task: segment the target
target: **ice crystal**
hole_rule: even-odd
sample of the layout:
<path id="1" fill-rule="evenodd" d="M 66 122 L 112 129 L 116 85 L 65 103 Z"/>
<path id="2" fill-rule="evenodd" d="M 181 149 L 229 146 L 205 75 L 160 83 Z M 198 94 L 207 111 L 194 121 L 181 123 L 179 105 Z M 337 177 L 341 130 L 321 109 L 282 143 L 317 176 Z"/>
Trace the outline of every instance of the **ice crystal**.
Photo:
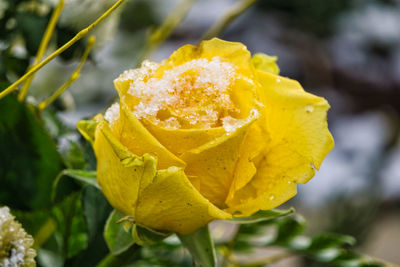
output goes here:
<path id="1" fill-rule="evenodd" d="M 141 68 L 128 71 L 119 77 L 120 80 L 129 80 L 130 82 L 128 93 L 136 98 L 138 102 L 133 108 L 133 112 L 137 118 L 148 120 L 163 127 L 175 129 L 180 128 L 208 128 L 222 126 L 228 131 L 242 120 L 230 116 L 239 110 L 231 98 L 231 94 L 232 86 L 237 76 L 235 65 L 224 61 L 220 57 L 215 57 L 210 60 L 203 58 L 192 60 L 165 70 L 160 77 L 153 75 L 162 64 L 146 61 L 143 63 Z"/>
<path id="2" fill-rule="evenodd" d="M 115 103 L 109 107 L 106 111 L 104 116 L 105 120 L 107 120 L 111 125 L 116 121 L 119 119 L 120 113 L 120 108 L 119 103 Z"/>

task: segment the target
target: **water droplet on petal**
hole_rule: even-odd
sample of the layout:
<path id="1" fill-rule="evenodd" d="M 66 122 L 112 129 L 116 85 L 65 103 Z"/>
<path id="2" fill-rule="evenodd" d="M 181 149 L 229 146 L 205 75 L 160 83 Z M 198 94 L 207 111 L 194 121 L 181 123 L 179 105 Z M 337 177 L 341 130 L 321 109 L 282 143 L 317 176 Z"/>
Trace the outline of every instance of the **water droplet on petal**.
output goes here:
<path id="1" fill-rule="evenodd" d="M 278 82 L 278 83 L 282 81 L 278 78 L 277 79 L 276 81 Z"/>
<path id="2" fill-rule="evenodd" d="M 271 194 L 269 198 L 269 200 L 273 201 L 272 200 L 276 197 L 275 196 Z"/>
<path id="3" fill-rule="evenodd" d="M 305 108 L 306 112 L 309 113 L 310 113 L 314 111 L 314 106 L 312 105 L 306 105 Z"/>
<path id="4" fill-rule="evenodd" d="M 313 169 L 315 171 L 317 171 L 317 169 L 313 163 L 310 164 L 312 170 Z"/>

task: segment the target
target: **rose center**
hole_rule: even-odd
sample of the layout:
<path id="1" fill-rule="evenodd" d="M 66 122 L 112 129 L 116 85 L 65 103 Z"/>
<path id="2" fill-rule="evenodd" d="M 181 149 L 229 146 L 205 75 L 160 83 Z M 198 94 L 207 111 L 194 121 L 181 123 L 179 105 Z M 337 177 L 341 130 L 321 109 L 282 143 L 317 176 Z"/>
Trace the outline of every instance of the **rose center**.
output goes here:
<path id="1" fill-rule="evenodd" d="M 219 57 L 215 57 L 210 60 L 204 59 L 197 59 L 189 61 L 183 64 L 164 71 L 161 77 L 154 77 L 154 74 L 162 64 L 145 61 L 141 68 L 132 70 L 130 74 L 132 80 L 128 93 L 135 97 L 137 101 L 133 109 L 134 115 L 140 119 L 145 119 L 157 125 L 167 128 L 207 128 L 223 126 L 226 129 L 230 129 L 232 123 L 236 123 L 235 115 L 239 110 L 231 99 L 232 85 L 236 78 L 236 71 L 235 66 L 227 62 L 222 61 Z"/>

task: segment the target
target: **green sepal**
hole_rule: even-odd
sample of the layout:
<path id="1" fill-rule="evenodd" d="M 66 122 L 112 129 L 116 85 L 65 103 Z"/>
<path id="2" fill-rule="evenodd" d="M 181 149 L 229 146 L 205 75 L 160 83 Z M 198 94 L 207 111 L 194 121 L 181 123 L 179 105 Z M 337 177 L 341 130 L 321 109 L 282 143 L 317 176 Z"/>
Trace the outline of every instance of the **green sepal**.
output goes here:
<path id="1" fill-rule="evenodd" d="M 132 226 L 132 223 L 128 222 L 126 222 L 122 224 L 123 227 L 126 232 L 129 232 L 132 228 L 133 224 Z"/>
<path id="2" fill-rule="evenodd" d="M 261 210 L 251 216 L 247 217 L 234 217 L 230 220 L 226 221 L 231 222 L 238 224 L 249 224 L 254 223 L 271 220 L 274 219 L 281 217 L 290 215 L 290 214 L 294 213 L 295 209 L 293 208 L 289 208 L 291 209 L 283 210 L 274 209 L 270 210 Z"/>
<path id="3" fill-rule="evenodd" d="M 188 249 L 192 256 L 195 262 L 199 265 L 205 267 L 214 267 L 217 265 L 216 258 L 216 253 L 214 243 L 211 237 L 209 230 L 208 225 L 199 229 L 192 234 L 184 235 L 177 234 L 183 245 Z"/>
<path id="4" fill-rule="evenodd" d="M 131 236 L 126 230 L 123 224 L 119 223 L 124 216 L 123 214 L 115 210 L 113 210 L 110 214 L 109 218 L 107 220 L 104 231 L 104 237 L 112 255 L 118 255 L 122 253 L 131 247 L 135 242 L 135 241 Z"/>
<path id="5" fill-rule="evenodd" d="M 138 245 L 145 246 L 152 245 L 157 243 L 161 241 L 170 235 L 171 233 L 167 232 L 155 231 L 157 230 L 150 229 L 146 227 L 135 224 L 132 229 L 131 233 L 133 238 Z"/>
<path id="6" fill-rule="evenodd" d="M 82 120 L 77 123 L 77 128 L 79 131 L 85 138 L 87 140 L 91 143 L 93 143 L 95 138 L 95 131 L 98 123 L 92 120 Z"/>

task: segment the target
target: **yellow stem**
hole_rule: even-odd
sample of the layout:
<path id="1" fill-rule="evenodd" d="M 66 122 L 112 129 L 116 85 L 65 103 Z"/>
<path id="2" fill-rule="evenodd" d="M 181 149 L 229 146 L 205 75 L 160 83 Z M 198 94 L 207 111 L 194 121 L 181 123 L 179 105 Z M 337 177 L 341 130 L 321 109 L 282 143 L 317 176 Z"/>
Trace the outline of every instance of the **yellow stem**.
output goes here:
<path id="1" fill-rule="evenodd" d="M 219 19 L 216 23 L 212 25 L 208 31 L 203 35 L 202 40 L 209 39 L 219 36 L 233 20 L 239 16 L 243 13 L 257 1 L 258 0 L 238 0 L 236 4 L 229 9 L 226 14 Z"/>
<path id="2" fill-rule="evenodd" d="M 59 88 L 47 99 L 39 104 L 39 111 L 43 110 L 56 100 L 69 86 L 79 78 L 80 74 L 80 72 L 85 62 L 86 61 L 91 49 L 93 48 L 95 41 L 95 36 L 91 35 L 88 41 L 88 42 L 87 46 L 81 58 L 80 62 L 68 80 Z"/>
<path id="3" fill-rule="evenodd" d="M 139 64 L 146 58 L 160 45 L 168 38 L 173 31 L 178 25 L 185 17 L 190 10 L 196 0 L 181 0 L 176 6 L 173 11 L 169 14 L 160 27 L 159 27 L 153 32 L 149 38 L 142 54 L 139 60 Z"/>
<path id="4" fill-rule="evenodd" d="M 35 60 L 33 64 L 30 68 L 33 66 L 37 65 L 41 60 L 44 54 L 56 25 L 59 17 L 64 6 L 64 0 L 60 0 L 51 17 L 46 29 L 43 37 L 40 44 Z M 30 86 L 34 78 L 33 74 L 24 84 L 18 96 L 19 101 L 24 101 L 25 99 Z"/>
<path id="5" fill-rule="evenodd" d="M 28 78 L 31 76 L 44 66 L 79 40 L 86 36 L 89 32 L 93 30 L 96 26 L 113 12 L 116 8 L 122 4 L 126 0 L 119 0 L 104 13 L 94 22 L 86 28 L 82 30 L 77 34 L 69 41 L 61 47 L 54 52 L 40 63 L 36 65 L 20 78 L 15 82 L 7 88 L 4 91 L 0 92 L 0 99 L 14 91 L 18 90 L 18 86 Z"/>

